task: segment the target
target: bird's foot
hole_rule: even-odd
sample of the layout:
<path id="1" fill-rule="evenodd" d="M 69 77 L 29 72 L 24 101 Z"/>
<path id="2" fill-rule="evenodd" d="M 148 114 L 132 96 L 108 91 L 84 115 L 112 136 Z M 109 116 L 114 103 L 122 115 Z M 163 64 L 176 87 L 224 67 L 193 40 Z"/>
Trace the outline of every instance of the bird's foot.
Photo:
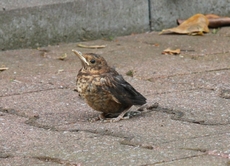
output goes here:
<path id="1" fill-rule="evenodd" d="M 141 110 L 140 112 L 137 108 L 137 110 L 128 112 L 127 111 L 126 115 L 123 117 L 128 119 L 131 118 L 135 116 L 137 116 L 141 114 Z"/>
<path id="2" fill-rule="evenodd" d="M 119 116 L 115 118 L 107 118 L 103 120 L 102 121 L 102 122 L 107 123 L 112 123 L 117 122 L 121 120 L 129 119 L 131 117 L 127 116 L 121 117 Z"/>
<path id="3" fill-rule="evenodd" d="M 142 106 L 136 110 L 134 111 L 130 111 L 129 113 L 129 109 L 123 111 L 118 117 L 109 119 L 110 120 L 105 119 L 104 122 L 117 122 L 121 120 L 127 119 L 131 119 L 129 118 L 140 115 L 145 109 L 150 110 L 154 109 L 152 108 L 157 108 L 159 104 L 156 102 L 150 105 L 148 104 L 146 104 Z"/>
<path id="4" fill-rule="evenodd" d="M 131 115 L 132 114 L 127 111 L 129 110 L 124 110 L 126 111 L 121 112 L 123 113 L 117 114 L 106 113 L 102 113 L 98 116 L 93 118 L 91 118 L 88 120 L 92 123 L 98 121 L 100 121 L 106 123 L 110 123 L 117 122 L 121 120 L 129 119 L 130 117 L 134 116 L 133 114 Z M 135 114 L 137 114 L 136 111 Z"/>
<path id="5" fill-rule="evenodd" d="M 112 123 L 117 122 L 121 120 L 127 119 L 131 118 L 129 116 L 125 116 L 126 114 L 129 110 L 130 109 L 128 109 L 124 110 L 121 114 L 120 112 L 119 116 L 115 117 L 116 118 L 104 119 L 103 122 L 106 122 L 109 123 L 107 122 Z"/>
<path id="6" fill-rule="evenodd" d="M 143 111 L 148 110 L 152 110 L 153 108 L 157 108 L 159 104 L 157 102 L 150 105 L 148 104 L 146 104 L 138 108 L 137 110 L 133 111 L 129 111 L 129 109 L 125 110 L 116 117 L 113 117 L 117 115 L 115 114 L 116 115 L 112 114 L 104 113 L 101 114 L 97 117 L 92 118 L 91 117 L 90 122 L 100 121 L 106 123 L 112 123 L 117 122 L 121 120 L 131 119 L 129 118 L 140 115 Z"/>

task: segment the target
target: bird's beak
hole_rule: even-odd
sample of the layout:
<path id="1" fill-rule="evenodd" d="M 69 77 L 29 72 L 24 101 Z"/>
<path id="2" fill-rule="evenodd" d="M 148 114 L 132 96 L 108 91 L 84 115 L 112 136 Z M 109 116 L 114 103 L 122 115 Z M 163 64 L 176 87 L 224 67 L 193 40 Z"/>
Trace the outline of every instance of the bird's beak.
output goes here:
<path id="1" fill-rule="evenodd" d="M 79 58 L 82 62 L 84 66 L 85 64 L 89 65 L 89 64 L 81 52 L 76 50 L 72 50 Z"/>

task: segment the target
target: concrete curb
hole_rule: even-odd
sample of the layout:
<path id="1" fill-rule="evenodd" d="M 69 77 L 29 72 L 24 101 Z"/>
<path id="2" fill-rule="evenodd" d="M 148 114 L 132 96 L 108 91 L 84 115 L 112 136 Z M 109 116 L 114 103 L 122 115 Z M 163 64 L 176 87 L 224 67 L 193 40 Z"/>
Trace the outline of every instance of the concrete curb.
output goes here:
<path id="1" fill-rule="evenodd" d="M 229 16 L 230 10 L 230 0 L 211 0 L 205 1 L 199 0 L 191 1 L 187 0 L 183 1 L 151 0 L 140 1 L 130 0 L 123 1 L 117 0 L 100 0 L 96 1 L 90 0 L 85 1 L 83 0 L 48 0 L 44 2 L 37 0 L 27 0 L 13 1 L 3 0 L 0 3 L 0 24 L 0 49 L 2 50 L 33 47 L 31 48 L 62 43 L 98 39 L 112 39 L 117 36 L 128 35 L 134 33 L 140 33 L 152 30 L 159 30 L 175 26 L 176 26 L 176 18 L 187 18 L 196 13 L 213 13 L 225 16 Z M 151 21 L 151 27 L 149 24 Z"/>

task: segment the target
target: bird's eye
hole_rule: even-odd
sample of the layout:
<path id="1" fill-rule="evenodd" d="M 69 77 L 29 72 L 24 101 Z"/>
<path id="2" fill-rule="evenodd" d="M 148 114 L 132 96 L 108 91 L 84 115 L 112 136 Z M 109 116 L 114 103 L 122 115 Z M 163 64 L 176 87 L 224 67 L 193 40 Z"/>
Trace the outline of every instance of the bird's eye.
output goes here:
<path id="1" fill-rule="evenodd" d="M 90 63 L 94 64 L 96 62 L 93 58 L 92 60 L 91 58 Z"/>

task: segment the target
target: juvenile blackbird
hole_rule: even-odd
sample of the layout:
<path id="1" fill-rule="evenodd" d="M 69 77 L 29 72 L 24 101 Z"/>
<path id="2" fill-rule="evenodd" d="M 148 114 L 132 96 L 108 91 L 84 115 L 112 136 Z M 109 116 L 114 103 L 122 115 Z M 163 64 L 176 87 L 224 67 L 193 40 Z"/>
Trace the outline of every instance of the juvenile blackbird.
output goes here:
<path id="1" fill-rule="evenodd" d="M 95 110 L 102 112 L 102 113 L 99 117 L 101 120 L 104 119 L 110 115 L 120 115 L 115 118 L 110 119 L 110 122 L 116 122 L 123 119 L 124 115 L 128 112 L 129 108 L 134 105 L 142 105 L 146 103 L 146 98 L 138 92 L 127 82 L 124 79 L 114 68 L 110 67 L 102 56 L 93 53 L 89 53 L 83 54 L 76 50 L 72 50 L 78 57 L 81 60 L 82 66 L 77 76 L 77 90 L 80 95 L 87 103 L 91 107 Z"/>

